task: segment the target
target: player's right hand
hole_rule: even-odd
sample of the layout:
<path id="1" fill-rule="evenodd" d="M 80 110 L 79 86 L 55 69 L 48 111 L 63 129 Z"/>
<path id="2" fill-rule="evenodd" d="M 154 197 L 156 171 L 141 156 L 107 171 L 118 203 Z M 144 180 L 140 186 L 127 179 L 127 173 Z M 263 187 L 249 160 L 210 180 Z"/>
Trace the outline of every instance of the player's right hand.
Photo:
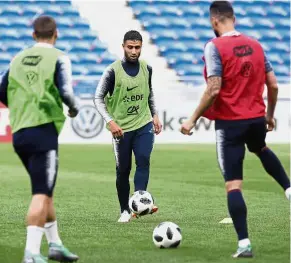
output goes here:
<path id="1" fill-rule="evenodd" d="M 194 133 L 191 130 L 195 127 L 195 123 L 194 123 L 189 119 L 182 123 L 180 130 L 181 133 L 185 135 L 190 135 L 190 136 Z"/>
<path id="2" fill-rule="evenodd" d="M 113 121 L 111 121 L 108 123 L 110 131 L 111 131 L 113 137 L 116 138 L 121 137 L 123 136 L 123 132 L 121 128 L 112 120 Z"/>
<path id="3" fill-rule="evenodd" d="M 273 130 L 275 127 L 275 119 L 273 117 L 267 116 L 266 117 L 266 124 L 267 128 L 266 126 L 268 132 L 270 131 L 274 131 Z"/>

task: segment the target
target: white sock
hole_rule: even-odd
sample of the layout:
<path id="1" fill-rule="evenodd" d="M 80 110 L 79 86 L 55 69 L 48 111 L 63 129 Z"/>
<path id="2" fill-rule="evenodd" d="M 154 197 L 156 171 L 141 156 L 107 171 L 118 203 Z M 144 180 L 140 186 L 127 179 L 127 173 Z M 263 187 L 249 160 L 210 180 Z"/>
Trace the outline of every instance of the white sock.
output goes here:
<path id="1" fill-rule="evenodd" d="M 291 187 L 290 187 L 285 190 L 285 194 L 288 200 L 291 201 L 290 199 L 291 197 Z"/>
<path id="2" fill-rule="evenodd" d="M 62 242 L 59 236 L 58 231 L 57 221 L 53 221 L 55 222 L 50 222 L 45 224 L 45 233 L 48 243 L 54 243 L 60 245 L 62 245 Z"/>
<path id="3" fill-rule="evenodd" d="M 29 252 L 34 255 L 36 255 L 40 254 L 40 250 L 42 239 L 44 232 L 44 228 L 43 228 L 36 226 L 28 226 L 27 229 L 27 235 L 26 246 L 25 250 Z"/>
<path id="4" fill-rule="evenodd" d="M 238 246 L 241 247 L 245 248 L 246 247 L 251 244 L 250 240 L 247 238 L 248 239 L 239 240 Z"/>

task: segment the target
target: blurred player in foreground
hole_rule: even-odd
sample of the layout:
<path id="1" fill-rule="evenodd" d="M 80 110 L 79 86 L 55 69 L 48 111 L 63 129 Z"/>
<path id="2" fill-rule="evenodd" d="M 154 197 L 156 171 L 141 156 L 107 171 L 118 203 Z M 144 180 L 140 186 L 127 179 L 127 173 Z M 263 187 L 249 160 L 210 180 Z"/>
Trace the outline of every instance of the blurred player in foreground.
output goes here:
<path id="1" fill-rule="evenodd" d="M 250 152 L 256 154 L 261 161 L 264 168 L 280 185 L 284 189 L 286 196 L 290 201 L 290 182 L 288 177 L 276 155 L 265 145 L 266 131 L 272 131 L 275 125 L 274 113 L 277 100 L 278 88 L 276 78 L 271 65 L 265 55 L 260 43 L 236 31 L 234 27 L 235 18 L 233 9 L 229 1 L 214 1 L 210 7 L 211 24 L 217 37 L 206 44 L 204 52 L 205 66 L 205 77 L 207 81 L 207 88 L 198 106 L 189 120 L 182 124 L 181 132 L 186 135 L 192 135 L 191 131 L 199 118 L 203 116 L 215 121 L 216 138 L 218 162 L 226 183 L 227 199 L 229 212 L 232 218 L 239 242 L 237 251 L 233 256 L 234 258 L 243 257 L 252 257 L 253 255 L 247 227 L 247 208 L 242 195 L 243 165 L 246 144 Z M 267 113 L 265 113 L 265 106 L 263 98 L 264 84 L 266 83 L 268 90 L 268 102 Z"/>
<path id="2" fill-rule="evenodd" d="M 136 163 L 136 171 L 134 179 L 135 191 L 147 189 L 149 177 L 150 157 L 153 148 L 154 140 L 154 133 L 159 135 L 162 127 L 156 111 L 151 82 L 152 76 L 152 68 L 144 61 L 139 59 L 142 47 L 142 37 L 138 31 L 129 31 L 124 36 L 123 44 L 124 54 L 123 60 L 117 60 L 106 69 L 96 90 L 95 99 L 95 106 L 106 122 L 108 127 L 112 134 L 116 163 L 116 185 L 121 211 L 121 215 L 118 221 L 123 223 L 129 222 L 132 216 L 128 204 L 130 192 L 129 178 L 132 162 L 132 151 L 134 152 Z M 152 213 L 156 212 L 158 208 L 154 206 Z"/>
<path id="3" fill-rule="evenodd" d="M 57 30 L 55 20 L 47 16 L 41 16 L 34 21 L 34 28 L 33 37 L 37 43 L 33 46 L 22 51 L 11 61 L 9 70 L 4 75 L 0 84 L 0 101 L 10 109 L 10 120 L 13 136 L 13 145 L 16 152 L 30 176 L 32 192 L 32 198 L 27 217 L 27 236 L 25 252 L 23 263 L 46 263 L 47 259 L 41 255 L 40 249 L 44 232 L 49 244 L 49 259 L 64 262 L 73 262 L 78 260 L 78 256 L 71 253 L 68 249 L 64 247 L 59 236 L 53 200 L 53 192 L 56 182 L 58 167 L 58 137 L 65 121 L 62 103 L 63 101 L 69 108 L 68 116 L 75 117 L 78 113 L 78 106 L 73 94 L 72 83 L 71 63 L 69 58 L 62 52 L 54 47 L 57 37 Z"/>

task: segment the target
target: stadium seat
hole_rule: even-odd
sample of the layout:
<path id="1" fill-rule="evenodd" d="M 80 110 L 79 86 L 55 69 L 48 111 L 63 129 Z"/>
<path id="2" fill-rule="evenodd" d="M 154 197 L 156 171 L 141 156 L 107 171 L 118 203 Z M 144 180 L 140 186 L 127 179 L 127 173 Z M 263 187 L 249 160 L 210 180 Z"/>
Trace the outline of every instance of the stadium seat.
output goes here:
<path id="1" fill-rule="evenodd" d="M 93 76 L 98 76 L 102 75 L 107 66 L 108 65 L 100 64 L 95 64 L 93 65 L 89 65 L 87 66 L 88 72 L 87 74 Z"/>
<path id="2" fill-rule="evenodd" d="M 2 17 L 0 17 L 0 27 L 1 29 L 5 28 L 9 28 L 11 25 L 10 21 L 6 18 Z"/>
<path id="3" fill-rule="evenodd" d="M 0 64 L 2 64 L 7 65 L 7 69 L 10 62 L 13 57 L 11 54 L 5 52 L 1 52 L 0 55 Z"/>
<path id="4" fill-rule="evenodd" d="M 195 17 L 190 17 L 186 20 L 190 23 L 190 27 L 194 30 L 198 29 L 201 30 L 211 30 L 211 26 L 210 25 L 209 20 L 208 18 L 200 17 L 199 18 Z"/>
<path id="5" fill-rule="evenodd" d="M 30 20 L 23 17 L 14 17 L 12 18 L 11 19 L 10 26 L 11 28 L 22 29 L 26 29 L 30 26 L 32 21 L 30 21 Z"/>
<path id="6" fill-rule="evenodd" d="M 181 11 L 183 12 L 183 16 L 187 19 L 189 18 L 187 17 L 200 17 L 204 15 L 204 11 L 201 8 L 201 7 L 193 5 L 184 5 L 186 6 L 181 6 Z"/>
<path id="7" fill-rule="evenodd" d="M 38 5 L 40 4 L 24 4 L 23 6 L 22 4 L 23 10 L 23 16 L 29 18 L 31 18 L 37 15 L 37 14 L 39 15 L 43 13 L 43 9 Z"/>
<path id="8" fill-rule="evenodd" d="M 72 48 L 71 42 L 69 41 L 67 41 L 57 40 L 56 45 L 57 48 L 61 49 L 61 50 L 66 52 L 71 50 Z"/>
<path id="9" fill-rule="evenodd" d="M 175 67 L 175 65 L 184 64 L 197 64 L 199 61 L 199 59 L 195 57 L 196 56 L 192 54 L 194 53 L 188 52 L 183 53 L 177 52 L 172 52 L 167 54 L 166 53 L 166 57 L 169 62 L 169 64 L 173 67 Z"/>
<path id="10" fill-rule="evenodd" d="M 85 65 L 72 64 L 72 71 L 73 75 L 77 75 L 75 76 L 81 75 L 85 75 L 89 72 L 88 71 Z"/>
<path id="11" fill-rule="evenodd" d="M 62 30 L 59 34 L 59 38 L 62 40 L 71 41 L 78 40 L 82 39 L 82 35 L 80 31 L 78 30 L 69 29 L 67 30 Z"/>
<path id="12" fill-rule="evenodd" d="M 59 30 L 59 37 L 55 46 L 71 55 L 73 73 L 78 76 L 91 76 L 97 77 L 101 75 L 106 67 L 117 58 L 107 50 L 107 46 L 98 39 L 98 34 L 91 29 L 87 20 L 81 17 L 76 7 L 72 5 L 71 1 L 61 0 L 47 0 L 43 1 L 29 0 L 1 1 L 0 10 L 0 51 L 2 56 L 0 64 L 0 71 L 7 69 L 10 59 L 18 52 L 28 46 L 33 44 L 31 24 L 36 15 L 44 14 L 53 15 L 56 19 Z M 204 47 L 207 41 L 214 37 L 209 18 L 209 1 L 199 1 L 189 0 L 185 1 L 171 0 L 167 1 L 159 0 L 145 0 L 141 1 L 128 1 L 127 3 L 132 9 L 135 16 L 149 34 L 151 40 L 158 48 L 160 55 L 165 57 L 169 66 L 176 71 L 178 76 L 185 77 L 201 76 L 203 67 L 202 59 Z M 247 0 L 243 1 L 233 1 L 237 20 L 237 29 L 242 32 L 260 41 L 273 66 L 275 71 L 278 76 L 286 77 L 290 76 L 289 64 L 290 60 L 289 54 L 290 50 L 290 5 L 285 1 L 266 1 Z M 82 80 L 77 82 L 84 87 L 78 88 L 78 92 L 91 95 L 96 86 L 96 81 L 90 81 L 86 83 Z"/>
<path id="13" fill-rule="evenodd" d="M 188 20 L 184 18 L 173 17 L 169 17 L 168 19 L 170 28 L 175 29 L 181 30 L 179 29 L 185 29 L 189 28 L 191 24 L 190 24 Z"/>
<path id="14" fill-rule="evenodd" d="M 19 34 L 17 30 L 15 29 L 0 29 L 1 40 L 7 40 L 5 41 L 9 40 L 13 41 L 14 40 L 18 40 L 19 38 Z"/>
<path id="15" fill-rule="evenodd" d="M 82 64 L 87 65 L 92 64 L 94 65 L 98 63 L 99 57 L 96 53 L 91 53 L 85 52 L 87 53 L 79 53 L 78 55 L 79 59 L 79 63 Z"/>
<path id="16" fill-rule="evenodd" d="M 7 44 L 1 43 L 4 47 L 6 51 L 7 52 L 13 54 L 13 55 L 22 50 L 24 47 L 23 43 L 19 42 L 15 42 Z"/>
<path id="17" fill-rule="evenodd" d="M 77 54 L 73 53 L 68 53 L 69 56 L 71 60 L 72 64 L 79 64 L 80 62 L 80 58 Z"/>
<path id="18" fill-rule="evenodd" d="M 108 52 L 105 52 L 101 54 L 100 53 L 99 59 L 100 63 L 107 65 L 108 65 L 114 62 L 117 58 L 117 56 L 113 55 L 107 51 Z"/>
<path id="19" fill-rule="evenodd" d="M 71 18 L 67 17 L 57 17 L 56 20 L 57 25 L 61 32 L 64 29 L 73 28 L 75 29 L 76 28 Z"/>
<path id="20" fill-rule="evenodd" d="M 281 18 L 282 16 L 285 17 L 290 17 L 290 7 L 288 8 L 284 8 L 281 6 L 270 6 L 266 8 L 268 17 L 276 18 L 279 17 Z"/>
<path id="21" fill-rule="evenodd" d="M 183 76 L 192 76 L 199 75 L 203 74 L 203 66 L 201 65 L 197 65 L 191 64 L 193 65 L 185 64 L 180 64 L 175 66 L 175 69 L 178 73 L 178 75 Z"/>
<path id="22" fill-rule="evenodd" d="M 167 29 L 159 30 L 161 29 L 157 29 L 153 31 L 152 32 L 152 38 L 153 40 L 157 39 L 162 40 L 174 40 L 178 39 L 178 35 L 176 31 L 175 30 Z"/>
<path id="23" fill-rule="evenodd" d="M 195 65 L 185 66 L 192 63 L 192 57 L 188 54 L 193 52 L 194 56 L 194 64 L 203 65 L 203 61 L 200 59 L 203 55 L 204 46 L 207 41 L 214 37 L 209 20 L 209 1 L 155 1 L 147 0 L 145 1 L 129 1 L 128 5 L 132 7 L 134 14 L 138 14 L 136 17 L 140 19 L 145 28 L 150 34 L 151 39 L 158 47 L 161 55 L 165 57 L 172 68 L 175 68 L 175 64 L 180 65 L 177 69 L 179 71 L 178 75 L 201 75 L 199 71 Z M 246 0 L 244 1 L 233 1 L 237 20 L 237 29 L 242 32 L 260 41 L 263 47 L 266 52 L 271 52 L 270 56 L 274 69 L 278 66 L 284 66 L 279 68 L 279 74 L 288 76 L 285 65 L 289 65 L 290 61 L 288 54 L 290 50 L 289 44 L 290 32 L 290 8 L 287 2 L 279 1 L 262 1 Z M 187 52 L 184 56 L 183 52 Z M 193 72 L 189 72 L 192 68 Z M 182 55 L 178 56 L 179 52 Z"/>
<path id="24" fill-rule="evenodd" d="M 275 25 L 278 29 L 286 30 L 284 31 L 289 30 L 290 30 L 290 19 L 288 18 L 280 18 L 275 20 L 274 19 Z"/>
<path id="25" fill-rule="evenodd" d="M 170 24 L 170 22 L 165 18 L 158 17 L 158 18 L 147 20 L 143 20 L 141 21 L 143 25 L 147 30 L 152 31 L 156 29 L 164 29 L 169 28 Z"/>
<path id="26" fill-rule="evenodd" d="M 4 4 L 3 6 L 1 2 L 1 17 L 5 17 L 18 16 L 23 14 L 23 8 L 22 10 L 21 6 L 17 5 L 10 5 Z"/>
<path id="27" fill-rule="evenodd" d="M 71 46 L 70 51 L 74 53 L 81 52 L 90 52 L 90 49 L 92 44 L 86 41 L 80 40 L 82 41 L 75 41 L 73 45 Z M 63 42 L 65 46 L 65 43 L 72 43 L 68 41 L 62 41 L 62 44 Z"/>

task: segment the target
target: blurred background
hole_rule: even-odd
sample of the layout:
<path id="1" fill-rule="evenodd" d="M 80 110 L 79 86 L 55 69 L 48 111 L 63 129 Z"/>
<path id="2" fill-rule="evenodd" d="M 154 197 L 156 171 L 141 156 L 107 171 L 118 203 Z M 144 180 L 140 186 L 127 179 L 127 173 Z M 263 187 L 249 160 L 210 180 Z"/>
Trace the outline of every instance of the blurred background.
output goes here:
<path id="1" fill-rule="evenodd" d="M 1 1 L 0 12 L 0 71 L 7 70 L 10 61 L 16 53 L 33 43 L 31 26 L 34 19 L 38 16 L 44 14 L 53 16 L 57 21 L 59 33 L 59 38 L 56 46 L 69 54 L 73 64 L 74 92 L 87 106 L 82 114 L 83 118 L 76 119 L 74 124 L 69 119 L 59 141 L 69 143 L 110 143 L 110 136 L 106 131 L 102 120 L 98 113 L 94 110 L 92 100 L 100 77 L 105 68 L 116 59 L 123 57 L 122 42 L 123 36 L 126 31 L 133 29 L 140 31 L 144 39 L 142 56 L 153 68 L 153 86 L 160 115 L 164 125 L 164 135 L 157 137 L 157 142 L 214 142 L 213 124 L 207 120 L 202 119 L 195 136 L 188 138 L 181 136 L 178 132 L 179 125 L 183 119 L 190 115 L 196 105 L 205 86 L 202 76 L 203 68 L 202 56 L 205 43 L 214 36 L 209 20 L 209 7 L 210 1 L 148 1 L 81 1 L 77 0 L 67 1 L 31 1 Z M 278 122 L 277 131 L 268 137 L 271 142 L 288 142 L 290 99 L 290 1 L 261 1 L 247 0 L 245 1 L 232 1 L 237 19 L 237 30 L 257 39 L 261 42 L 267 55 L 273 66 L 280 84 L 280 97 L 276 114 Z M 9 140 L 8 111 L 2 108 L 2 114 L 0 128 L 0 141 Z M 95 123 L 89 123 L 89 114 L 96 116 Z"/>

